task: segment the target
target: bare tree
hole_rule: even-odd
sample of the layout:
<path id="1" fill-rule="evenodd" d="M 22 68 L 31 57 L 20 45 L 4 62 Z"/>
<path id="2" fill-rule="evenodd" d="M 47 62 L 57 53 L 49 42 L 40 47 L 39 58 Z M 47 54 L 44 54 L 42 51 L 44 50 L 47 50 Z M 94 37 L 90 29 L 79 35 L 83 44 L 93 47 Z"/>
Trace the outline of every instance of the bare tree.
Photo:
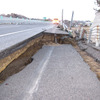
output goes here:
<path id="1" fill-rule="evenodd" d="M 95 8 L 94 9 L 95 11 L 100 12 L 100 7 L 99 9 L 100 5 L 100 0 L 95 0 L 94 4 L 98 6 Z"/>
<path id="2" fill-rule="evenodd" d="M 97 2 L 97 4 L 100 8 L 100 0 L 96 0 Z"/>

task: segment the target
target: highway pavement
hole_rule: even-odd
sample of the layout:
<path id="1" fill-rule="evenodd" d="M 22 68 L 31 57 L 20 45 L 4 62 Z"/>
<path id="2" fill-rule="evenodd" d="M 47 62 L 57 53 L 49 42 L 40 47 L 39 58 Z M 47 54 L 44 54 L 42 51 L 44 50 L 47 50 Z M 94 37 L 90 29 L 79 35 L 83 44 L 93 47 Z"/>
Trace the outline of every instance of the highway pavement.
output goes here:
<path id="1" fill-rule="evenodd" d="M 0 52 L 10 47 L 23 41 L 41 32 L 42 32 L 47 29 L 54 27 L 55 26 L 51 23 L 43 23 L 45 24 L 41 24 L 27 25 L 0 25 Z"/>
<path id="2" fill-rule="evenodd" d="M 52 28 L 45 31 L 44 33 L 55 34 L 64 34 L 69 35 L 69 33 L 65 31 L 60 29 L 61 28 L 57 28 L 55 25 L 55 28 Z"/>
<path id="3" fill-rule="evenodd" d="M 100 82 L 97 78 L 95 74 L 91 71 L 88 64 L 86 64 L 82 58 L 76 50 L 70 45 L 59 45 L 55 46 L 43 46 L 43 48 L 38 51 L 33 57 L 34 59 L 32 63 L 28 65 L 28 66 L 18 73 L 8 78 L 4 83 L 0 85 L 0 100 L 100 100 Z"/>

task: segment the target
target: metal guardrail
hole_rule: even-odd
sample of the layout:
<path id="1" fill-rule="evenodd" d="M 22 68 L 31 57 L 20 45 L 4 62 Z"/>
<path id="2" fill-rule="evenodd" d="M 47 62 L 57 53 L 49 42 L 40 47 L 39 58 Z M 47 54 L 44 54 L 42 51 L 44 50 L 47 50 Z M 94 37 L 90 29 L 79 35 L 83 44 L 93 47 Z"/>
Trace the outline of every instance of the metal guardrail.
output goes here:
<path id="1" fill-rule="evenodd" d="M 39 24 L 50 23 L 50 22 L 42 20 L 35 20 L 27 19 L 21 18 L 23 19 L 18 18 L 6 17 L 0 16 L 0 24 Z"/>
<path id="2" fill-rule="evenodd" d="M 100 26 L 98 25 L 93 27 L 90 29 L 90 31 L 87 43 L 88 43 L 92 42 L 96 44 L 94 45 L 98 47 L 100 46 Z"/>
<path id="3" fill-rule="evenodd" d="M 66 29 L 68 29 L 68 26 L 63 22 L 61 20 L 59 24 L 62 25 L 62 26 L 65 32 Z"/>
<path id="4" fill-rule="evenodd" d="M 64 23 L 63 22 L 63 26 L 64 30 L 68 29 L 67 25 Z"/>

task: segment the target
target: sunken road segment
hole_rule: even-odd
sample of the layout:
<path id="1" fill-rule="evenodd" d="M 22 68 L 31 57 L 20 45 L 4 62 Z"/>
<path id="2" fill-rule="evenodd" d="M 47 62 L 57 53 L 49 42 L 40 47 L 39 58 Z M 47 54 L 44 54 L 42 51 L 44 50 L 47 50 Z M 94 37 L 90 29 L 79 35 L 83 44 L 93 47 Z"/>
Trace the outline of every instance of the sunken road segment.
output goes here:
<path id="1" fill-rule="evenodd" d="M 14 74 L 19 72 L 20 71 L 24 68 L 25 68 L 26 65 L 30 63 L 34 60 L 32 57 L 39 49 L 41 49 L 44 44 L 46 44 L 46 45 L 55 43 L 55 38 L 54 34 L 50 34 L 40 33 L 35 36 L 14 46 L 4 51 L 0 54 L 1 59 L 0 62 L 0 81 L 2 82 L 10 76 Z M 59 35 L 61 34 L 57 35 L 57 37 L 56 37 L 58 42 L 61 43 L 63 42 L 60 38 L 66 35 Z"/>
<path id="2" fill-rule="evenodd" d="M 33 62 L 28 65 L 23 70 L 16 74 L 8 78 L 4 83 L 0 85 L 0 95 L 0 100 L 45 100 L 67 100 L 65 99 L 72 100 L 100 100 L 100 83 L 96 76 L 89 68 L 88 64 L 85 63 L 83 59 L 75 49 L 73 46 L 66 44 L 68 45 L 45 46 L 44 46 L 31 58 L 34 58 Z"/>

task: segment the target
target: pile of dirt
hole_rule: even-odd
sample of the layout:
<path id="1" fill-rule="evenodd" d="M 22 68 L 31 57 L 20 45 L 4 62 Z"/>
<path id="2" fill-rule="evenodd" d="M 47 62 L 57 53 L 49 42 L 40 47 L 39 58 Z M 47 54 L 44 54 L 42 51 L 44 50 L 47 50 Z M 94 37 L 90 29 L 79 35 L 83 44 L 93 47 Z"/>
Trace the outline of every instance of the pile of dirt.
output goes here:
<path id="1" fill-rule="evenodd" d="M 72 46 L 76 46 L 77 44 L 74 38 L 66 38 L 62 40 L 60 40 L 60 44 L 71 44 Z"/>

